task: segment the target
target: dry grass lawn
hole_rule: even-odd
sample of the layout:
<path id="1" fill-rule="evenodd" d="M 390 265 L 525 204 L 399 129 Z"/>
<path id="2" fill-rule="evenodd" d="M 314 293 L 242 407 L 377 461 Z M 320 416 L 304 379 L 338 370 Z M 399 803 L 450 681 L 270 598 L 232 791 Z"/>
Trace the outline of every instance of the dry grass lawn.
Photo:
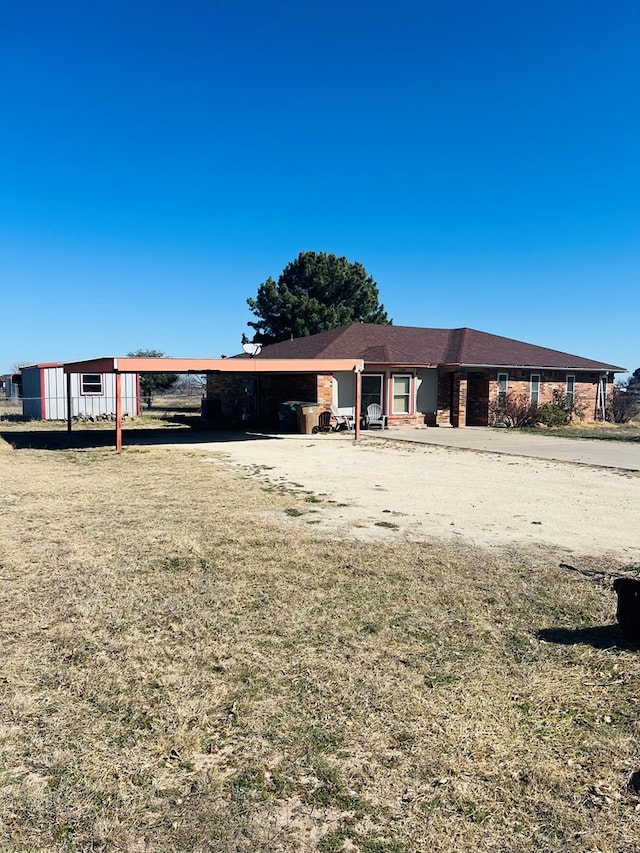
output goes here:
<path id="1" fill-rule="evenodd" d="M 639 769 L 639 654 L 622 642 L 614 622 L 615 596 L 595 565 L 569 572 L 549 555 L 468 550 L 433 543 L 371 545 L 320 540 L 306 521 L 315 498 L 270 487 L 195 450 L 148 448 L 58 451 L 13 450 L 0 442 L 2 525 L 0 529 L 1 624 L 0 703 L 0 849 L 14 851 L 356 851 L 376 853 L 431 851 L 630 853 L 639 849 L 640 799 L 632 779 Z"/>

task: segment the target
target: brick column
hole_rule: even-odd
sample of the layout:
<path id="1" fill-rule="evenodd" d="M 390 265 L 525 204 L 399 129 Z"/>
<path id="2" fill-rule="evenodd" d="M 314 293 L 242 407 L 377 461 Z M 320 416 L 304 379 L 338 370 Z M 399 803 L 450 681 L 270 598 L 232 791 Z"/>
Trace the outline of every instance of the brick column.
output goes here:
<path id="1" fill-rule="evenodd" d="M 459 383 L 459 395 L 458 410 L 459 420 L 458 427 L 462 428 L 466 426 L 467 395 L 467 377 L 466 373 L 461 373 Z"/>
<path id="2" fill-rule="evenodd" d="M 323 409 L 330 409 L 333 402 L 333 374 L 318 374 L 316 377 L 316 397 L 317 401 Z"/>
<path id="3" fill-rule="evenodd" d="M 437 398 L 437 404 L 436 421 L 437 425 L 447 425 L 451 424 L 452 390 L 452 373 L 444 373 L 438 375 Z"/>
<path id="4" fill-rule="evenodd" d="M 451 411 L 451 422 L 453 427 L 462 428 L 466 426 L 467 385 L 467 378 L 466 373 L 455 372 L 453 379 L 452 406 Z"/>

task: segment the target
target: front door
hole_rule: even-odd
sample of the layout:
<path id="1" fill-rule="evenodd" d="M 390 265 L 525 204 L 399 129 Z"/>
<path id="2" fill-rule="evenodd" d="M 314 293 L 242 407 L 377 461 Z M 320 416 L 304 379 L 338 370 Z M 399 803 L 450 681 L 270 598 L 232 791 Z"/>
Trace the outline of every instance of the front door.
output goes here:
<path id="1" fill-rule="evenodd" d="M 469 426 L 487 426 L 489 421 L 489 376 L 483 373 L 467 373 L 467 390 L 466 423 Z"/>
<path id="2" fill-rule="evenodd" d="M 366 413 L 368 405 L 375 403 L 381 406 L 384 412 L 383 395 L 383 379 L 382 375 L 376 374 L 362 374 L 361 397 L 361 409 L 363 413 Z"/>

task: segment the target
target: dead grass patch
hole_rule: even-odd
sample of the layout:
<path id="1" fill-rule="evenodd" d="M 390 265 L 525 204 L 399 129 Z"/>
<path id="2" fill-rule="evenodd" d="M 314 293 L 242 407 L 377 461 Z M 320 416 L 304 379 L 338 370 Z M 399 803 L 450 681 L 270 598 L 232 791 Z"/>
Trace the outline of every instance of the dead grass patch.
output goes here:
<path id="1" fill-rule="evenodd" d="M 490 553 L 426 542 L 421 544 L 328 542 L 315 538 L 305 519 L 310 510 L 306 492 L 270 490 L 226 466 L 223 457 L 182 450 L 128 447 L 120 456 L 109 450 L 51 452 L 26 450 L 0 453 L 2 527 L 0 531 L 0 573 L 2 600 L 0 687 L 0 847 L 17 850 L 360 851 L 556 851 L 632 853 L 640 836 L 640 797 L 626 785 L 638 767 L 638 657 L 613 628 L 614 598 L 606 583 L 559 568 L 548 553 Z"/>

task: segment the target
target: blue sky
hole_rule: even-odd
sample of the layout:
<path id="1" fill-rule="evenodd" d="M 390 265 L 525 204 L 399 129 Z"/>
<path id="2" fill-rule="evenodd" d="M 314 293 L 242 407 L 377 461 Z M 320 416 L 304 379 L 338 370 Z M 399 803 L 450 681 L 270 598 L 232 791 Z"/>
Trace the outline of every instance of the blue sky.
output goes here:
<path id="1" fill-rule="evenodd" d="M 468 326 L 636 369 L 640 364 L 638 305 L 640 274 L 640 6 L 637 1 L 411 0 L 100 0 L 0 0 L 0 374 L 21 363 L 119 355 L 138 348 L 157 348 L 172 356 L 215 356 L 237 352 L 251 314 L 245 300 L 303 250 L 328 251 L 361 262 L 378 283 L 381 300 L 397 325 Z"/>

